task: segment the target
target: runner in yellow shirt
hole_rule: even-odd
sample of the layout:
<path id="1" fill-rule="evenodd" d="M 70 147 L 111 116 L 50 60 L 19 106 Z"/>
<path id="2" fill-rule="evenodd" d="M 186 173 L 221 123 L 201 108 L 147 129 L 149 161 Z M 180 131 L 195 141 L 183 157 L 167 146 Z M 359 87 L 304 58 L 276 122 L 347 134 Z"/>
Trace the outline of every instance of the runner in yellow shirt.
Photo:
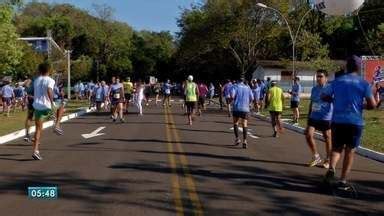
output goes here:
<path id="1" fill-rule="evenodd" d="M 185 103 L 187 108 L 188 120 L 188 124 L 191 125 L 192 125 L 192 116 L 194 112 L 195 107 L 198 99 L 199 93 L 199 91 L 196 83 L 193 82 L 193 77 L 194 76 L 190 75 L 187 80 L 185 88 Z"/>
<path id="2" fill-rule="evenodd" d="M 283 109 L 284 99 L 283 90 L 275 85 L 277 85 L 277 81 L 272 81 L 271 83 L 271 87 L 268 92 L 268 106 L 271 118 L 271 121 L 274 133 L 273 135 L 274 137 L 278 137 L 278 132 L 282 133 L 283 129 L 281 120 L 281 116 Z"/>
<path id="3" fill-rule="evenodd" d="M 125 83 L 124 81 L 123 84 L 125 95 L 125 111 L 128 115 L 129 102 L 132 96 L 133 88 L 133 84 L 130 80 L 130 77 L 128 77 Z"/>

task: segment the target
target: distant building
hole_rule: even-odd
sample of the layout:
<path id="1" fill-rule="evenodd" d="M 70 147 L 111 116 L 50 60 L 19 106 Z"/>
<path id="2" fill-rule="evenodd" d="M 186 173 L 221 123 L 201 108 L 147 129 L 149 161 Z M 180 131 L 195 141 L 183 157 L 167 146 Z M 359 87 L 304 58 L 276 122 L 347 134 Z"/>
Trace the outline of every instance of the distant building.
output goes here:
<path id="1" fill-rule="evenodd" d="M 286 66 L 280 61 L 269 61 L 266 60 L 258 62 L 258 66 L 252 74 L 252 79 L 256 79 L 265 80 L 269 77 L 273 80 L 277 81 L 279 85 L 284 91 L 288 91 L 290 89 L 293 82 L 292 79 L 293 77 L 291 68 Z M 300 78 L 300 82 L 303 88 L 303 93 L 310 93 L 312 88 L 316 83 L 316 71 L 312 69 L 301 68 L 297 68 L 297 76 Z M 329 73 L 329 80 L 334 80 L 334 74 L 331 70 Z M 342 65 L 344 62 L 336 61 L 337 64 Z"/>

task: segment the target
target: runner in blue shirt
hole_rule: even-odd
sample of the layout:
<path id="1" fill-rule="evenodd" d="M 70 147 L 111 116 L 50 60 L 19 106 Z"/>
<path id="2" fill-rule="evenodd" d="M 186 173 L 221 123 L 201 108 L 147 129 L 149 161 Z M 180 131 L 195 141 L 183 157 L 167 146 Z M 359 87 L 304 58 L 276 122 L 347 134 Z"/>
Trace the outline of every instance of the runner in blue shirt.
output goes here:
<path id="1" fill-rule="evenodd" d="M 2 87 L 1 92 L 2 90 L 1 96 L 2 94 L 3 109 L 3 113 L 9 118 L 10 108 L 12 105 L 12 100 L 13 100 L 15 95 L 14 94 L 13 88 L 10 86 L 10 82 L 8 81 L 7 81 L 5 86 Z"/>
<path id="2" fill-rule="evenodd" d="M 298 120 L 300 115 L 299 111 L 300 97 L 300 93 L 302 92 L 302 88 L 300 84 L 299 83 L 300 80 L 299 77 L 295 77 L 294 80 L 294 84 L 293 84 L 291 89 L 289 92 L 291 95 L 291 108 L 293 112 L 293 122 L 294 124 L 298 124 Z"/>
<path id="3" fill-rule="evenodd" d="M 265 105 L 264 104 L 264 100 L 266 100 L 265 97 L 266 99 L 267 90 L 266 86 L 262 80 L 258 79 L 257 82 L 260 87 L 260 93 L 259 100 L 260 112 L 264 112 L 263 111 Z"/>
<path id="4" fill-rule="evenodd" d="M 239 145 L 241 141 L 238 134 L 239 130 L 238 126 L 241 119 L 242 124 L 243 136 L 243 148 L 247 148 L 247 134 L 248 132 L 247 127 L 247 123 L 249 115 L 250 109 L 250 105 L 251 103 L 254 99 L 252 91 L 249 86 L 248 86 L 244 84 L 244 80 L 245 79 L 241 78 L 238 83 L 234 86 L 232 88 L 230 96 L 231 96 L 231 100 L 233 100 L 233 119 L 234 127 L 235 141 L 235 145 Z"/>
<path id="5" fill-rule="evenodd" d="M 163 89 L 164 97 L 163 102 L 163 106 L 167 106 L 171 107 L 170 99 L 171 95 L 171 90 L 173 86 L 172 85 L 170 82 L 169 78 L 165 84 L 164 82 Z"/>
<path id="6" fill-rule="evenodd" d="M 231 117 L 231 101 L 230 97 L 231 99 L 230 93 L 233 85 L 231 81 L 228 79 L 226 83 L 223 88 L 223 92 L 222 93 L 226 101 L 228 116 Z"/>
<path id="7" fill-rule="evenodd" d="M 258 83 L 256 79 L 255 78 L 252 82 L 252 91 L 254 99 L 253 101 L 254 105 L 254 108 L 257 114 L 258 113 L 260 112 L 260 102 L 259 104 L 260 98 L 261 88 Z"/>
<path id="8" fill-rule="evenodd" d="M 324 70 L 318 70 L 316 74 L 317 84 L 316 86 L 312 88 L 308 117 L 309 115 L 306 131 L 306 139 L 311 151 L 312 155 L 312 159 L 309 163 L 310 168 L 311 167 L 319 165 L 322 161 L 320 154 L 318 152 L 314 137 L 315 130 L 321 131 L 325 140 L 325 144 L 327 157 L 324 160 L 323 167 L 329 169 L 329 164 L 331 152 L 331 123 L 333 108 L 333 104 L 329 102 L 321 100 L 321 95 L 329 86 L 327 83 L 328 72 Z"/>
<path id="9" fill-rule="evenodd" d="M 336 166 L 341 156 L 342 151 L 345 150 L 343 165 L 340 182 L 338 182 L 338 188 L 349 188 L 348 184 L 346 183 L 347 177 L 351 170 L 355 151 L 360 144 L 362 135 L 364 122 L 363 119 L 363 108 L 372 109 L 376 106 L 376 101 L 373 96 L 371 88 L 368 82 L 362 79 L 357 73 L 358 69 L 357 64 L 353 58 L 348 59 L 346 68 L 347 73 L 334 80 L 322 97 L 324 100 L 328 101 L 333 100 L 334 108 L 332 120 L 332 150 L 331 163 L 328 171 L 325 176 L 325 182 L 331 183 L 334 182 Z M 365 98 L 366 104 L 363 102 Z"/>

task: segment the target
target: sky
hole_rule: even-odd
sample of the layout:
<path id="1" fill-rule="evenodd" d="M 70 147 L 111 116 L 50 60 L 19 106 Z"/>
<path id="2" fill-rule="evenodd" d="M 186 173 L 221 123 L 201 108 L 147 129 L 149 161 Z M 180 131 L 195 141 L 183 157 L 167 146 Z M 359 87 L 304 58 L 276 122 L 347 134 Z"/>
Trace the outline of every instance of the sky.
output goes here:
<path id="1" fill-rule="evenodd" d="M 114 19 L 119 21 L 126 22 L 136 30 L 165 31 L 169 31 L 173 34 L 179 30 L 177 26 L 176 19 L 180 16 L 181 10 L 180 8 L 190 8 L 191 4 L 198 3 L 202 0 L 38 0 L 39 2 L 56 3 L 68 3 L 89 11 L 93 14 L 93 4 L 100 4 L 98 5 L 106 4 L 114 9 Z M 25 1 L 30 3 L 31 0 Z"/>

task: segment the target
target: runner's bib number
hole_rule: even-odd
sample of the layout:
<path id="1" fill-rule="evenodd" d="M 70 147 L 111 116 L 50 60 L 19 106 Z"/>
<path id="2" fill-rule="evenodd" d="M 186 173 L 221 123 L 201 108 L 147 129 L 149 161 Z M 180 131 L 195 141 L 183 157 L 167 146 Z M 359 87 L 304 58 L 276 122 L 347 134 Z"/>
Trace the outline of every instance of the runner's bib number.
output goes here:
<path id="1" fill-rule="evenodd" d="M 114 95 L 113 93 L 113 98 L 116 99 L 120 99 L 120 93 L 115 93 Z"/>
<path id="2" fill-rule="evenodd" d="M 313 103 L 312 106 L 312 111 L 320 111 L 321 109 L 321 104 L 319 103 Z"/>
<path id="3" fill-rule="evenodd" d="M 165 92 L 166 94 L 170 94 L 170 89 L 166 89 Z"/>

